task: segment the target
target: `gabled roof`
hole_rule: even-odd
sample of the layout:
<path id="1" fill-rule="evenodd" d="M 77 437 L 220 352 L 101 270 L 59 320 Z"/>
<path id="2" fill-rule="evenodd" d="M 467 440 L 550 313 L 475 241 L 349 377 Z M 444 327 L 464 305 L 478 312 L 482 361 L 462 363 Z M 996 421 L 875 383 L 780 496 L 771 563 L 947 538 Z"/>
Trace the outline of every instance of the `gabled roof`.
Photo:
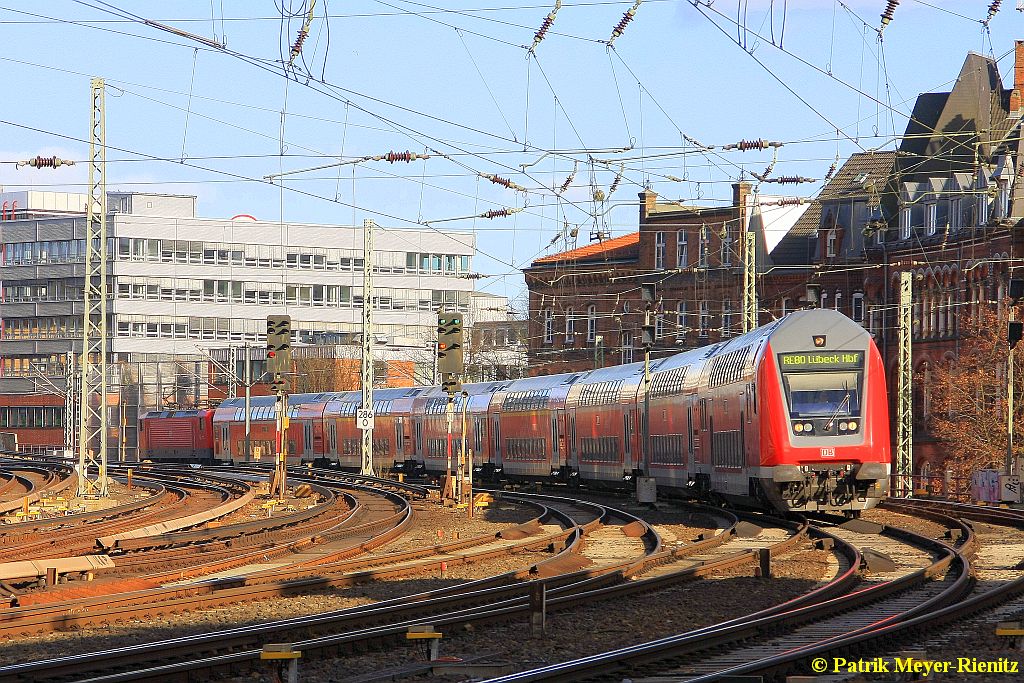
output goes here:
<path id="1" fill-rule="evenodd" d="M 822 218 L 822 202 L 846 198 L 867 197 L 875 193 L 880 197 L 884 197 L 892 174 L 896 156 L 895 151 L 869 152 L 853 154 L 841 167 L 813 201 L 806 211 L 770 254 L 774 264 L 803 265 L 812 263 L 815 255 L 810 240 L 816 237 Z"/>
<path id="2" fill-rule="evenodd" d="M 926 93 L 919 95 L 900 147 L 902 153 L 899 162 L 901 176 L 922 178 L 931 175 L 970 171 L 974 168 L 976 144 L 981 143 L 979 151 L 982 158 L 990 157 L 992 143 L 1004 137 L 1012 124 L 1008 119 L 1008 92 L 1004 91 L 995 61 L 984 55 L 969 53 L 951 91 L 947 93 Z"/>
<path id="3" fill-rule="evenodd" d="M 539 258 L 533 261 L 532 266 L 557 263 L 619 260 L 638 256 L 639 232 L 635 232 L 623 236 L 591 244 L 571 250 Z"/>

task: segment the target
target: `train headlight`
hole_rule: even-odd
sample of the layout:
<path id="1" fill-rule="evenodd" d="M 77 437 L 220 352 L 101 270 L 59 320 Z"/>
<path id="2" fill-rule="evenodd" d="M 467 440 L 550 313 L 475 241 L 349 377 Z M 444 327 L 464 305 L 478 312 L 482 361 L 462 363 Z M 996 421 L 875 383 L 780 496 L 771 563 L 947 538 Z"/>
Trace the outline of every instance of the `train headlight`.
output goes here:
<path id="1" fill-rule="evenodd" d="M 858 428 L 858 423 L 852 420 L 847 423 L 847 424 L 849 431 L 856 431 Z"/>
<path id="2" fill-rule="evenodd" d="M 795 433 L 802 433 L 803 429 L 803 424 L 801 423 L 797 423 L 793 425 L 793 429 Z"/>
<path id="3" fill-rule="evenodd" d="M 802 424 L 804 425 L 803 426 L 804 432 L 812 432 L 814 428 L 813 423 L 807 422 Z"/>
<path id="4" fill-rule="evenodd" d="M 842 432 L 847 430 L 848 428 L 848 423 L 846 422 L 840 422 L 838 425 L 838 429 Z"/>

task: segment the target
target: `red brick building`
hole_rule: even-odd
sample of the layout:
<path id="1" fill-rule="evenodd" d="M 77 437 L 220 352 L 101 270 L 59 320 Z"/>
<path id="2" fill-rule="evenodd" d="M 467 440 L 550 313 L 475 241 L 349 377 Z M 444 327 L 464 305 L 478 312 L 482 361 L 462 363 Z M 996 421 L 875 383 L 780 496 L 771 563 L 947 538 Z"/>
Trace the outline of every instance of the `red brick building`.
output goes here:
<path id="1" fill-rule="evenodd" d="M 1024 41 L 1016 42 L 1013 87 L 1004 88 L 994 59 L 970 53 L 950 92 L 920 94 L 898 149 L 855 154 L 849 158 L 780 241 L 765 239 L 771 230 L 755 217 L 750 221 L 758 236 L 759 323 L 806 304 L 807 284 L 820 286 L 820 306 L 836 308 L 872 331 L 889 368 L 890 396 L 895 396 L 900 272 L 913 271 L 913 365 L 915 373 L 915 473 L 934 476 L 944 448 L 927 434 L 929 369 L 956 358 L 962 341 L 959 318 L 990 306 L 1003 316 L 1010 272 L 1024 278 L 1020 226 L 1024 220 L 1024 159 L 1020 159 L 1021 117 L 1024 112 Z M 711 342 L 740 330 L 742 307 L 742 261 L 735 246 L 747 221 L 749 183 L 734 184 L 732 208 L 706 209 L 657 204 L 654 192 L 641 193 L 639 230 L 635 233 L 535 260 L 525 272 L 530 294 L 530 361 L 536 374 L 592 368 L 604 349 L 607 364 L 633 360 L 643 313 L 639 283 L 656 280 L 660 296 L 658 354 Z"/>

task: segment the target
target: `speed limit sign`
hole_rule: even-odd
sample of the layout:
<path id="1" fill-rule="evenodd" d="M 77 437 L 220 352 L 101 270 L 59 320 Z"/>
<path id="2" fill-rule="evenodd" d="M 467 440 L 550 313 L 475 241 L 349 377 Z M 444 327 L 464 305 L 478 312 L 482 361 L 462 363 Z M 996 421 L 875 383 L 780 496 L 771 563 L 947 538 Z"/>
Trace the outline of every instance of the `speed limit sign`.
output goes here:
<path id="1" fill-rule="evenodd" d="M 372 430 L 374 426 L 374 412 L 370 409 L 358 409 L 356 415 L 356 424 L 358 429 L 363 430 Z"/>

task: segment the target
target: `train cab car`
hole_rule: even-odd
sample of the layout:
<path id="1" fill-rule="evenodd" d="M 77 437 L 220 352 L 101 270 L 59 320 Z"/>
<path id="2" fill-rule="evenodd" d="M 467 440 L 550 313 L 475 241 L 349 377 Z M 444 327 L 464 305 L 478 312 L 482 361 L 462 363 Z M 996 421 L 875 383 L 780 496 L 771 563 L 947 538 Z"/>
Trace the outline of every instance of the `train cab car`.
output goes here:
<path id="1" fill-rule="evenodd" d="M 526 378 L 504 383 L 494 393 L 489 409 L 491 432 L 491 458 L 495 467 L 500 468 L 505 479 L 567 479 L 569 470 L 566 458 L 566 397 L 573 382 L 584 373 L 574 373 Z"/>
<path id="2" fill-rule="evenodd" d="M 199 409 L 197 410 L 163 411 L 151 411 L 144 414 L 139 420 L 139 447 L 144 459 L 163 462 L 184 462 L 195 463 L 212 462 L 214 458 L 212 419 L 215 411 L 211 409 Z"/>
<path id="3" fill-rule="evenodd" d="M 776 323 L 767 338 L 756 376 L 760 396 L 759 462 L 751 462 L 751 472 L 756 474 L 761 493 L 773 507 L 804 511 L 826 510 L 853 513 L 872 507 L 888 493 L 891 457 L 887 395 L 883 364 L 879 352 L 867 331 L 838 312 L 825 310 L 799 311 Z"/>
<path id="4" fill-rule="evenodd" d="M 637 398 L 644 380 L 644 363 L 634 363 L 626 365 L 607 367 L 566 377 L 565 382 L 568 387 L 565 409 L 568 438 L 566 462 L 570 484 L 580 479 L 605 485 L 620 486 L 630 484 L 639 468 L 641 453 L 640 412 Z"/>

